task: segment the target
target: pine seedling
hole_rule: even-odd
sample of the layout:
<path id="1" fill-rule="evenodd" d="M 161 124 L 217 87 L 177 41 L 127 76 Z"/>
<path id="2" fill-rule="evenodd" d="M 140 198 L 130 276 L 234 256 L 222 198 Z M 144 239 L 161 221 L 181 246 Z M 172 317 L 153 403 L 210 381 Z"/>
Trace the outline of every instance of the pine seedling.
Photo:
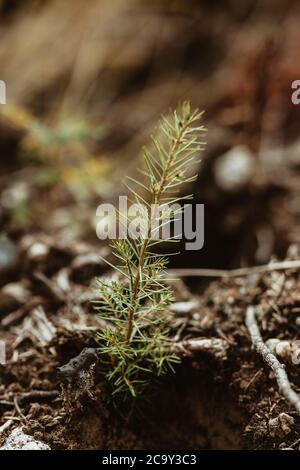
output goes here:
<path id="1" fill-rule="evenodd" d="M 189 103 L 185 102 L 178 111 L 174 111 L 170 118 L 162 117 L 156 137 L 152 137 L 152 147 L 143 149 L 145 168 L 142 181 L 129 178 L 130 182 L 129 189 L 134 203 L 146 205 L 147 210 L 143 212 L 141 225 L 144 229 L 139 237 L 115 240 L 112 244 L 113 252 L 118 261 L 116 265 L 111 265 L 122 281 L 98 279 L 99 297 L 96 307 L 102 320 L 107 321 L 107 327 L 96 335 L 99 341 L 100 366 L 110 399 L 120 407 L 120 402 L 134 402 L 137 397 L 148 397 L 148 392 L 158 378 L 174 368 L 179 359 L 173 351 L 168 334 L 168 322 L 167 307 L 173 299 L 172 290 L 165 282 L 168 257 L 155 252 L 155 246 L 158 242 L 157 231 L 176 217 L 176 211 L 172 213 L 166 209 L 182 199 L 179 194 L 182 185 L 194 181 L 197 176 L 190 168 L 199 161 L 199 152 L 203 150 L 204 143 L 201 139 L 205 131 L 204 126 L 199 126 L 198 122 L 202 115 L 198 110 L 192 111 Z M 159 211 L 151 211 L 152 206 L 159 207 Z M 126 222 L 130 224 L 130 218 L 127 214 Z M 176 241 L 170 236 L 169 241 Z"/>

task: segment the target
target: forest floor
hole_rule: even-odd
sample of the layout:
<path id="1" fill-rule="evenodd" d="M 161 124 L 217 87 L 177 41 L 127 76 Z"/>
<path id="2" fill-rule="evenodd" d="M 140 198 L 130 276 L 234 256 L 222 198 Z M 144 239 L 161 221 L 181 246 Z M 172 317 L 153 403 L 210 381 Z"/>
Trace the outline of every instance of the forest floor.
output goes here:
<path id="1" fill-rule="evenodd" d="M 187 353 L 175 375 L 169 375 L 162 384 L 153 400 L 150 411 L 145 410 L 143 417 L 126 422 L 113 410 L 104 405 L 101 400 L 101 391 L 94 382 L 85 381 L 62 386 L 56 368 L 66 363 L 88 346 L 96 346 L 95 331 L 103 326 L 90 304 L 95 295 L 90 285 L 96 275 L 111 275 L 100 261 L 94 246 L 81 242 L 65 245 L 46 235 L 25 235 L 19 240 L 18 249 L 14 262 L 7 273 L 11 282 L 4 284 L 0 293 L 1 317 L 1 336 L 7 344 L 7 364 L 1 367 L 0 402 L 1 424 L 11 422 L 0 437 L 2 444 L 13 428 L 22 425 L 25 432 L 54 449 L 163 449 L 239 449 L 243 448 L 260 449 L 299 448 L 300 420 L 298 413 L 281 396 L 273 373 L 253 349 L 245 321 L 247 305 L 254 305 L 257 310 L 259 326 L 264 340 L 272 338 L 293 342 L 297 339 L 300 317 L 300 292 L 299 269 L 289 269 L 244 275 L 236 278 L 227 277 L 199 283 L 179 279 L 173 283 L 176 298 L 170 323 L 171 332 L 179 341 L 198 338 L 223 341 L 223 351 L 213 347 Z M 281 355 L 294 390 L 300 390 L 298 369 L 289 354 Z M 290 260 L 299 254 L 291 251 Z"/>
<path id="2" fill-rule="evenodd" d="M 79 8 L 76 15 L 68 3 L 61 11 L 61 2 L 34 2 L 28 14 L 21 9 L 13 20 L 11 2 L 2 2 L 5 8 L 1 39 L 3 76 L 18 107 L 3 106 L 0 115 L 0 340 L 6 344 L 6 364 L 0 366 L 0 448 L 16 427 L 54 449 L 300 449 L 300 416 L 281 394 L 273 372 L 254 349 L 246 322 L 247 307 L 253 306 L 263 340 L 274 345 L 295 392 L 300 392 L 297 349 L 300 325 L 300 270 L 294 262 L 300 259 L 300 170 L 299 109 L 291 101 L 291 82 L 300 76 L 298 55 L 299 33 L 299 2 L 255 2 L 182 2 L 184 9 L 167 16 L 165 3 L 149 10 L 147 2 L 94 2 L 72 1 Z M 203 250 L 180 254 L 170 267 L 178 270 L 178 280 L 172 283 L 176 299 L 171 308 L 170 334 L 181 346 L 182 363 L 161 384 L 148 410 L 128 423 L 103 402 L 97 380 L 97 365 L 70 384 L 63 382 L 57 370 L 87 347 L 96 347 L 95 332 L 104 326 L 90 303 L 98 296 L 93 288 L 95 277 L 113 275 L 100 258 L 111 256 L 107 247 L 95 237 L 95 210 L 102 201 L 116 202 L 124 173 L 135 176 L 141 144 L 145 144 L 159 115 L 185 98 L 206 110 L 203 121 L 208 130 L 207 146 L 199 170 L 199 178 L 187 191 L 194 194 L 194 202 L 205 204 L 205 241 Z M 182 276 L 179 268 L 233 268 L 263 264 L 287 260 L 293 267 L 282 269 L 246 270 L 239 276 L 217 271 L 214 276 Z M 53 41 L 61 27 L 63 41 Z M 30 80 L 23 71 L 30 70 Z"/>

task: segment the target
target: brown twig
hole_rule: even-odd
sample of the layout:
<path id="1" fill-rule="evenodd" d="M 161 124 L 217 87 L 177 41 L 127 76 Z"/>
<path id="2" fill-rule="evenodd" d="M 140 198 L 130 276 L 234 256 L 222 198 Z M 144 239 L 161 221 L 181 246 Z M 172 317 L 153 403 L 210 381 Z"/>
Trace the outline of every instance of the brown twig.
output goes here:
<path id="1" fill-rule="evenodd" d="M 260 368 L 252 377 L 248 383 L 245 388 L 245 393 L 255 381 L 259 375 L 263 372 L 263 368 Z"/>
<path id="2" fill-rule="evenodd" d="M 264 265 L 241 268 L 234 269 L 230 270 L 216 269 L 205 268 L 185 269 L 170 269 L 166 271 L 168 275 L 182 276 L 195 277 L 233 277 L 246 276 L 252 274 L 268 272 L 279 270 L 296 269 L 300 268 L 300 260 L 289 260 L 291 261 L 274 262 Z"/>
<path id="3" fill-rule="evenodd" d="M 13 423 L 13 420 L 11 419 L 7 420 L 0 428 L 0 435 L 4 433 L 4 432 L 10 428 Z"/>
<path id="4" fill-rule="evenodd" d="M 188 355 L 192 355 L 198 352 L 207 353 L 214 357 L 218 359 L 227 359 L 227 354 L 229 346 L 228 342 L 222 339 L 218 338 L 189 338 L 191 339 L 186 339 L 180 342 L 175 342 L 174 347 L 175 351 L 179 354 Z"/>
<path id="5" fill-rule="evenodd" d="M 19 401 L 22 402 L 28 400 L 32 401 L 34 400 L 38 401 L 42 400 L 51 399 L 57 398 L 59 395 L 59 391 L 55 390 L 46 391 L 42 390 L 31 390 L 33 391 L 23 393 L 19 398 Z"/>
<path id="6" fill-rule="evenodd" d="M 14 403 L 12 401 L 4 400 L 1 399 L 0 401 L 0 405 L 7 406 L 14 406 Z"/>
<path id="7" fill-rule="evenodd" d="M 21 410 L 16 397 L 14 397 L 14 406 L 18 414 L 22 420 L 26 422 L 27 420 L 26 416 L 25 416 Z"/>
<path id="8" fill-rule="evenodd" d="M 246 313 L 246 325 L 250 334 L 254 349 L 261 355 L 265 363 L 271 368 L 275 375 L 279 388 L 280 393 L 284 396 L 289 403 L 294 406 L 296 410 L 300 413 L 300 398 L 298 394 L 293 390 L 291 386 L 283 364 L 282 365 L 270 350 L 265 344 L 260 333 L 256 319 L 255 310 L 253 306 L 248 306 Z"/>
<path id="9" fill-rule="evenodd" d="M 18 403 L 21 403 L 25 401 L 40 401 L 57 398 L 59 395 L 59 391 L 57 390 L 50 390 L 46 391 L 42 390 L 31 390 L 33 391 L 21 393 L 17 397 Z M 1 399 L 0 403 L 9 406 L 14 406 L 15 402 L 9 400 L 15 398 L 13 392 L 9 392 L 3 396 L 0 397 Z"/>

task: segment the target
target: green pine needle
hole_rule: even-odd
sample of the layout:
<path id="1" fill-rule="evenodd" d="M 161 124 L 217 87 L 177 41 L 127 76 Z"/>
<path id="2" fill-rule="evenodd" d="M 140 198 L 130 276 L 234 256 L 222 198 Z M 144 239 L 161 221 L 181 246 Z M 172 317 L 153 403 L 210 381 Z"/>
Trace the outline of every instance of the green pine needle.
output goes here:
<path id="1" fill-rule="evenodd" d="M 115 403 L 131 401 L 144 396 L 158 377 L 174 370 L 174 365 L 179 362 L 179 358 L 169 348 L 166 311 L 173 298 L 172 290 L 164 283 L 165 273 L 169 257 L 153 253 L 150 249 L 160 241 L 153 239 L 152 226 L 163 227 L 170 215 L 168 211 L 159 213 L 154 221 L 150 211 L 145 215 L 147 231 L 145 238 L 117 240 L 112 243 L 113 252 L 117 260 L 117 265 L 111 265 L 123 279 L 123 282 L 98 280 L 98 288 L 102 297 L 95 304 L 101 318 L 106 321 L 108 326 L 96 335 L 99 342 L 100 364 L 108 398 Z M 170 119 L 163 117 L 160 123 L 157 137 L 152 137 L 152 149 L 142 149 L 146 170 L 142 172 L 147 178 L 141 182 L 129 177 L 131 185 L 127 185 L 135 202 L 149 205 L 157 204 L 160 208 L 167 204 L 171 205 L 183 199 L 178 195 L 182 185 L 194 181 L 197 175 L 191 173 L 191 166 L 198 163 L 199 153 L 205 148 L 201 138 L 205 131 L 205 127 L 196 125 L 202 115 L 198 110 L 192 111 L 189 103 L 185 101 L 178 111 L 174 111 Z"/>

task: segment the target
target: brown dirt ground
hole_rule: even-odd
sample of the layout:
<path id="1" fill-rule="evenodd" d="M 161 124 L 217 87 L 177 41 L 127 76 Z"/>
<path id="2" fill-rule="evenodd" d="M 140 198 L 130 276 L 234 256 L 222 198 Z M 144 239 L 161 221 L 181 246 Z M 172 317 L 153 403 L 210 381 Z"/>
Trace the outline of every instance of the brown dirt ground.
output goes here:
<path id="1" fill-rule="evenodd" d="M 59 305 L 52 291 L 27 279 L 27 286 L 32 295 L 27 304 L 18 310 L 20 316 L 10 313 L 2 316 L 2 337 L 8 344 L 8 364 L 1 368 L 0 403 L 1 425 L 12 415 L 17 424 L 22 423 L 28 433 L 50 445 L 52 449 L 156 449 L 160 448 L 195 449 L 273 449 L 299 446 L 300 418 L 279 394 L 276 382 L 269 369 L 252 349 L 249 335 L 245 326 L 245 309 L 248 304 L 255 304 L 263 318 L 259 323 L 263 338 L 295 339 L 299 321 L 300 284 L 299 271 L 287 270 L 234 278 L 226 278 L 190 286 L 182 280 L 174 284 L 177 301 L 194 300 L 198 306 L 184 313 L 175 313 L 171 321 L 171 328 L 176 332 L 180 331 L 181 338 L 203 337 L 208 338 L 221 338 L 227 341 L 229 348 L 227 359 L 223 360 L 211 353 L 203 352 L 184 359 L 175 376 L 169 376 L 160 386 L 149 410 L 145 409 L 143 416 L 127 422 L 101 401 L 101 391 L 94 385 L 89 396 L 84 391 L 79 398 L 71 398 L 71 404 L 65 401 L 57 375 L 57 368 L 79 353 L 86 346 L 95 346 L 94 331 L 78 327 L 81 309 L 85 309 L 85 325 L 100 328 L 99 320 L 87 302 L 90 291 L 87 280 L 95 275 L 95 265 L 87 265 L 80 271 L 88 273 L 84 280 L 75 278 L 74 258 L 77 247 L 71 254 L 67 267 L 71 288 Z M 33 300 L 36 305 L 42 305 L 50 322 L 56 326 L 56 334 L 48 344 L 42 346 L 36 338 L 28 336 L 16 344 Z M 293 418 L 293 424 L 287 427 L 278 425 L 274 432 L 269 422 L 284 412 Z M 297 366 L 287 362 L 287 372 L 296 390 L 300 388 Z M 16 277 L 23 280 L 28 261 L 26 253 L 19 260 Z M 53 255 L 53 247 L 47 258 L 41 261 L 38 270 L 46 272 Z M 61 266 L 56 266 L 47 279 L 53 282 Z M 9 324 L 3 322 L 11 314 Z M 84 250 L 90 251 L 91 247 L 85 245 Z M 55 241 L 46 240 L 55 247 Z M 27 245 L 23 240 L 21 246 Z"/>

